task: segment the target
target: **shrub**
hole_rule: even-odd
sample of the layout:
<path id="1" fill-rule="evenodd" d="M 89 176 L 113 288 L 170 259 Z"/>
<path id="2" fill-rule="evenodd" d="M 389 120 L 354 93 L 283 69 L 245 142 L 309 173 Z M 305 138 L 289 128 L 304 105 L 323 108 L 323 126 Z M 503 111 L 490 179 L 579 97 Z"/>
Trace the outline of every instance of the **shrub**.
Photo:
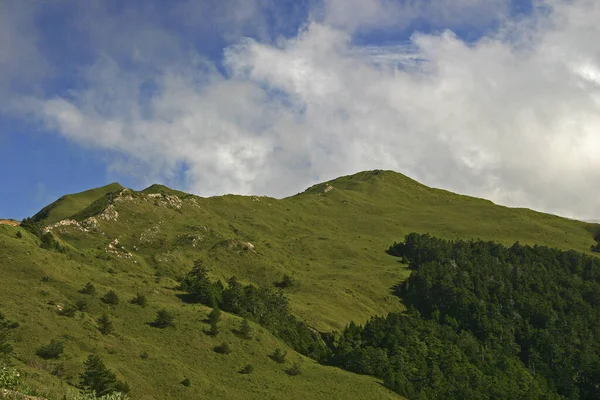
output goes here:
<path id="1" fill-rule="evenodd" d="M 4 315 L 0 311 L 0 362 L 3 356 L 9 356 L 12 352 L 12 346 L 10 342 L 10 330 L 12 329 L 13 323 L 5 319 Z"/>
<path id="2" fill-rule="evenodd" d="M 277 348 L 269 357 L 273 360 L 278 363 L 285 363 L 286 361 L 287 352 L 282 351 L 280 348 Z"/>
<path id="3" fill-rule="evenodd" d="M 145 351 L 141 352 L 143 353 L 140 353 L 140 358 L 143 359 L 147 359 L 149 358 L 149 354 Z"/>
<path id="4" fill-rule="evenodd" d="M 277 287 L 284 289 L 284 288 L 288 288 L 294 286 L 295 282 L 293 278 L 290 276 L 286 274 L 284 274 L 282 279 L 280 282 L 276 282 L 275 285 Z"/>
<path id="5" fill-rule="evenodd" d="M 22 234 L 21 231 L 17 231 L 16 233 L 16 237 L 20 239 L 24 236 Z"/>
<path id="6" fill-rule="evenodd" d="M 57 310 L 57 313 L 62 316 L 69 317 L 74 317 L 77 311 L 77 309 L 75 306 L 71 305 L 66 305 L 61 309 Z"/>
<path id="7" fill-rule="evenodd" d="M 117 294 L 112 290 L 109 290 L 101 299 L 104 303 L 112 305 L 115 305 L 119 304 L 119 298 Z"/>
<path id="8" fill-rule="evenodd" d="M 87 301 L 84 299 L 78 299 L 75 304 L 76 309 L 82 312 L 85 312 L 87 309 Z"/>
<path id="9" fill-rule="evenodd" d="M 147 299 L 145 295 L 140 293 L 136 293 L 138 294 L 133 298 L 131 299 L 130 303 L 133 304 L 138 305 L 142 307 L 146 307 L 147 305 Z"/>
<path id="10" fill-rule="evenodd" d="M 241 374 L 248 374 L 252 373 L 254 369 L 252 365 L 251 364 L 247 364 L 238 372 Z"/>
<path id="11" fill-rule="evenodd" d="M 159 311 L 158 310 L 157 315 L 155 321 L 151 323 L 151 325 L 157 328 L 164 328 L 172 326 L 174 326 L 174 316 L 169 312 L 165 309 L 163 309 Z"/>
<path id="12" fill-rule="evenodd" d="M 181 383 L 183 386 L 187 387 L 191 386 L 191 382 L 189 378 L 186 377 Z"/>
<path id="13" fill-rule="evenodd" d="M 102 335 L 107 335 L 111 334 L 114 330 L 114 328 L 112 322 L 108 316 L 109 315 L 103 314 L 97 321 L 98 325 L 98 329 Z"/>
<path id="14" fill-rule="evenodd" d="M 49 344 L 42 346 L 36 351 L 36 355 L 42 358 L 47 359 L 58 359 L 64 350 L 64 342 L 53 338 Z"/>
<path id="15" fill-rule="evenodd" d="M 40 247 L 44 249 L 49 250 L 61 252 L 64 250 L 56 239 L 51 232 L 47 232 L 43 234 L 42 233 Z"/>
<path id="16" fill-rule="evenodd" d="M 4 388 L 6 389 L 13 390 L 17 388 L 20 384 L 20 374 L 15 368 L 10 368 L 1 361 L 0 362 L 0 388 Z"/>
<path id="17" fill-rule="evenodd" d="M 231 353 L 231 349 L 228 343 L 224 342 L 214 348 L 214 351 L 220 354 L 229 354 Z"/>
<path id="18" fill-rule="evenodd" d="M 301 372 L 300 367 L 298 363 L 294 363 L 292 367 L 286 370 L 286 373 L 291 376 L 296 376 L 301 374 Z"/>
<path id="19" fill-rule="evenodd" d="M 94 295 L 96 293 L 96 289 L 94 285 L 91 283 L 89 282 L 85 284 L 83 288 L 79 290 L 79 293 L 84 294 L 90 295 Z"/>

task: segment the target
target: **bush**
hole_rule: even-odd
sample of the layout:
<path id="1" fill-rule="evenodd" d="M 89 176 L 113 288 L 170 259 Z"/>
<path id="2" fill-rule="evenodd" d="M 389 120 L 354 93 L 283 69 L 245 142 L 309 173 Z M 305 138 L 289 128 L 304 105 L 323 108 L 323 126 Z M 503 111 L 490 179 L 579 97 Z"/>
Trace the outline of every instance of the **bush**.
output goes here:
<path id="1" fill-rule="evenodd" d="M 13 390 L 17 388 L 20 384 L 20 374 L 15 368 L 10 368 L 1 361 L 0 362 L 0 388 L 4 388 L 6 389 Z"/>
<path id="2" fill-rule="evenodd" d="M 119 304 L 119 298 L 117 294 L 112 290 L 109 290 L 101 299 L 104 303 L 112 305 L 116 305 Z"/>
<path id="3" fill-rule="evenodd" d="M 94 285 L 91 283 L 89 282 L 85 284 L 83 288 L 79 290 L 79 293 L 84 294 L 90 295 L 94 295 L 96 293 L 96 289 Z"/>
<path id="4" fill-rule="evenodd" d="M 21 231 L 17 231 L 16 233 L 16 237 L 20 239 L 24 236 L 22 234 Z"/>
<path id="5" fill-rule="evenodd" d="M 61 252 L 65 250 L 62 247 L 56 239 L 51 232 L 47 232 L 43 234 L 42 233 L 40 247 L 44 249 L 49 250 Z"/>
<path id="6" fill-rule="evenodd" d="M 108 315 L 104 314 L 97 320 L 98 325 L 98 329 L 102 335 L 107 335 L 111 334 L 114 330 L 113 324 Z"/>
<path id="7" fill-rule="evenodd" d="M 57 310 L 57 312 L 59 315 L 72 318 L 73 317 L 76 315 L 77 309 L 75 306 L 71 305 L 66 305 L 61 309 Z"/>
<path id="8" fill-rule="evenodd" d="M 10 338 L 10 331 L 14 324 L 9 321 L 5 319 L 4 315 L 0 311 L 0 362 L 3 357 L 10 355 L 12 352 L 12 346 L 9 340 Z"/>
<path id="9" fill-rule="evenodd" d="M 191 382 L 189 378 L 186 377 L 181 383 L 183 386 L 187 387 L 191 386 Z"/>
<path id="10" fill-rule="evenodd" d="M 84 299 L 78 299 L 75 304 L 76 309 L 82 312 L 88 311 L 87 310 L 87 301 Z"/>
<path id="11" fill-rule="evenodd" d="M 158 310 L 157 315 L 155 321 L 151 323 L 151 325 L 157 328 L 165 328 L 169 327 L 174 326 L 174 316 L 169 312 L 165 309 L 163 309 L 159 311 Z"/>
<path id="12" fill-rule="evenodd" d="M 58 359 L 64 350 L 64 342 L 59 340 L 53 339 L 49 344 L 42 346 L 36 351 L 36 355 L 44 359 Z"/>
<path id="13" fill-rule="evenodd" d="M 143 353 L 140 353 L 140 358 L 143 359 L 147 359 L 149 358 L 149 354 L 145 351 L 141 352 Z"/>
<path id="14" fill-rule="evenodd" d="M 286 274 L 284 274 L 282 279 L 280 282 L 276 282 L 275 285 L 276 287 L 284 289 L 287 288 L 294 286 L 295 282 L 293 278 L 290 276 Z"/>
<path id="15" fill-rule="evenodd" d="M 251 364 L 247 364 L 238 372 L 241 374 L 248 374 L 252 373 L 254 369 L 252 365 Z"/>
<path id="16" fill-rule="evenodd" d="M 280 348 L 277 348 L 269 357 L 278 363 L 285 363 L 286 361 L 287 352 L 282 351 Z"/>
<path id="17" fill-rule="evenodd" d="M 220 354 L 229 354 L 231 353 L 231 349 L 228 343 L 224 342 L 220 344 L 221 345 L 215 347 L 214 350 L 216 352 Z"/>
<path id="18" fill-rule="evenodd" d="M 292 367 L 286 370 L 286 373 L 291 376 L 296 376 L 301 374 L 301 372 L 300 367 L 298 363 L 294 363 Z"/>
<path id="19" fill-rule="evenodd" d="M 133 298 L 131 299 L 130 303 L 133 304 L 138 305 L 142 307 L 146 307 L 147 305 L 147 299 L 145 295 L 140 293 L 136 293 L 138 294 Z"/>

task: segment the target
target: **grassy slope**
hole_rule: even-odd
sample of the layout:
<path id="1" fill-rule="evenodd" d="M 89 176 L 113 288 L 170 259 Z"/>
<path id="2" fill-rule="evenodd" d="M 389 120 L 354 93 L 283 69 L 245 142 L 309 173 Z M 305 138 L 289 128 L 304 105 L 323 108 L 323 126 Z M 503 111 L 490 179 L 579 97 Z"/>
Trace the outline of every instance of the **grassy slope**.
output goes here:
<path id="1" fill-rule="evenodd" d="M 390 399 L 399 398 L 385 389 L 373 378 L 348 373 L 335 368 L 322 366 L 288 349 L 288 362 L 282 366 L 267 357 L 278 347 L 287 348 L 259 326 L 253 325 L 254 336 L 252 340 L 241 339 L 231 332 L 241 324 L 238 317 L 224 314 L 220 334 L 215 339 L 202 333 L 209 326 L 203 321 L 211 310 L 205 306 L 184 304 L 176 297 L 175 282 L 165 278 L 158 284 L 142 266 L 135 268 L 129 263 L 111 262 L 111 273 L 102 265 L 106 261 L 90 259 L 86 262 L 80 262 L 65 255 L 37 248 L 37 239 L 20 228 L 0 226 L 0 267 L 3 278 L 0 304 L 7 317 L 21 324 L 14 332 L 17 367 L 27 374 L 27 381 L 53 399 L 70 389 L 50 373 L 60 363 L 64 370 L 63 379 L 75 384 L 87 354 L 94 352 L 99 353 L 107 365 L 132 387 L 131 396 L 136 399 L 196 398 L 253 399 L 305 398 L 324 399 L 341 398 Z M 35 349 L 56 337 L 66 342 L 65 354 L 59 361 L 45 361 L 35 355 Z M 172 311 L 176 317 L 176 328 L 158 329 L 148 326 L 160 307 Z M 80 297 L 88 300 L 88 311 L 71 318 L 57 315 L 55 304 L 64 305 L 75 303 Z M 103 336 L 97 331 L 95 321 L 104 312 L 109 314 L 115 325 L 115 335 Z M 114 289 L 122 299 L 118 306 L 106 306 L 99 299 L 108 289 Z M 149 306 L 144 308 L 127 303 L 139 291 L 148 294 Z M 94 282 L 98 292 L 95 296 L 80 295 L 77 291 L 88 281 Z M 224 341 L 231 345 L 233 353 L 219 356 L 212 348 Z M 297 361 L 303 370 L 300 376 L 290 377 L 284 371 Z M 248 363 L 254 365 L 254 373 L 247 375 L 238 374 L 239 370 Z M 187 388 L 179 383 L 187 376 L 193 384 Z M 23 239 L 16 238 L 16 230 L 22 231 Z M 140 357 L 142 352 L 148 352 L 147 360 Z"/>
<path id="2" fill-rule="evenodd" d="M 97 199 L 111 192 L 115 192 L 124 188 L 118 183 L 110 183 L 112 184 L 75 194 L 65 195 L 49 205 L 45 207 L 33 217 L 34 221 L 44 221 L 45 224 L 48 225 L 69 217 L 88 206 Z"/>
<path id="3" fill-rule="evenodd" d="M 187 374 L 194 384 L 186 390 L 215 397 L 247 397 L 242 394 L 251 389 L 257 397 L 289 395 L 320 397 L 383 398 L 388 393 L 372 380 L 305 362 L 306 374 L 292 378 L 265 356 L 276 346 L 275 339 L 263 332 L 261 342 L 245 343 L 225 332 L 222 336 L 237 346 L 251 346 L 246 350 L 219 357 L 209 349 L 224 339 L 211 339 L 200 333 L 205 326 L 201 321 L 207 310 L 200 306 L 185 305 L 177 299 L 173 280 L 155 284 L 154 274 L 174 278 L 186 274 L 195 259 L 202 258 L 212 269 L 213 276 L 224 279 L 236 274 L 242 281 L 271 286 L 286 273 L 292 275 L 298 284 L 287 290 L 293 312 L 320 330 L 338 329 L 351 320 L 362 322 L 371 316 L 403 308 L 398 299 L 389 294 L 391 287 L 403 279 L 408 272 L 384 251 L 392 242 L 415 230 L 449 238 L 484 238 L 509 244 L 515 241 L 588 251 L 592 242 L 592 225 L 531 211 L 496 206 L 490 202 L 427 187 L 390 171 L 365 172 L 317 185 L 296 196 L 280 200 L 264 197 L 226 196 L 202 199 L 156 185 L 113 204 L 120 216 L 114 221 L 99 221 L 99 231 L 86 233 L 68 226 L 54 231 L 71 249 L 67 256 L 36 249 L 31 237 L 16 240 L 13 227 L 1 227 L 0 252 L 13 254 L 12 260 L 0 259 L 1 272 L 11 280 L 8 292 L 0 293 L 0 302 L 9 316 L 20 321 L 18 354 L 21 360 L 32 360 L 35 347 L 53 336 L 70 333 L 67 367 L 73 377 L 87 352 L 99 349 L 111 367 L 132 383 L 136 397 L 160 392 L 162 397 L 188 396 L 179 382 Z M 115 288 L 126 300 L 141 289 L 151 294 L 152 307 L 141 311 L 130 304 L 121 304 L 114 312 L 118 335 L 106 339 L 94 331 L 93 323 L 104 307 L 95 299 L 88 316 L 74 320 L 56 316 L 47 300 L 75 302 L 76 290 L 89 280 L 103 289 Z M 159 304 L 177 312 L 181 327 L 172 331 L 158 331 L 143 324 L 151 320 Z M 69 213 L 76 214 L 96 200 L 86 192 L 73 196 Z M 106 252 L 106 247 L 115 237 L 133 257 L 127 260 Z M 51 208 L 44 222 L 48 224 L 66 217 L 66 206 Z M 183 199 L 180 210 L 149 193 L 166 193 Z M 250 359 L 257 371 L 248 377 L 234 372 Z M 136 355 L 146 349 L 151 359 L 143 361 Z M 21 300 L 31 288 L 35 288 L 29 302 Z M 245 242 L 252 242 L 256 251 L 245 249 Z M 40 281 L 42 274 L 53 278 L 46 283 Z M 39 379 L 52 381 L 42 373 Z M 35 338 L 35 344 L 24 338 Z"/>

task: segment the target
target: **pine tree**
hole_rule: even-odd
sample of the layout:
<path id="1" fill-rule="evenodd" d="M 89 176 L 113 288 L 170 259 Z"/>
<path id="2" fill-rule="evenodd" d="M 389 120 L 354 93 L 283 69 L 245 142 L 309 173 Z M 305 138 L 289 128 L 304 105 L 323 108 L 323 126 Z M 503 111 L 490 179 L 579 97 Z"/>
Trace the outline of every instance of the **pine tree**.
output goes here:
<path id="1" fill-rule="evenodd" d="M 217 307 L 215 307 L 208 315 L 208 319 L 209 323 L 217 323 L 220 321 L 221 315 L 221 310 Z"/>
<path id="2" fill-rule="evenodd" d="M 104 303 L 112 305 L 115 305 L 119 304 L 119 298 L 117 294 L 112 290 L 111 290 L 105 294 L 101 299 Z"/>
<path id="3" fill-rule="evenodd" d="M 107 335 L 111 334 L 114 330 L 114 328 L 112 322 L 106 314 L 103 314 L 97 321 L 98 325 L 98 329 L 103 335 Z"/>
<path id="4" fill-rule="evenodd" d="M 96 293 L 96 289 L 94 285 L 91 283 L 89 282 L 85 284 L 83 288 L 78 291 L 82 294 L 94 295 Z"/>
<path id="5" fill-rule="evenodd" d="M 165 309 L 163 309 L 157 312 L 157 316 L 155 320 L 152 324 L 152 326 L 159 328 L 164 328 L 172 326 L 174 326 L 174 316 Z"/>
<path id="6" fill-rule="evenodd" d="M 287 354 L 288 353 L 283 351 L 279 348 L 277 348 L 270 356 L 271 359 L 279 363 L 285 363 Z"/>
<path id="7" fill-rule="evenodd" d="M 210 324 L 211 327 L 208 333 L 211 336 L 216 336 L 220 333 L 218 325 L 216 321 L 212 321 Z"/>
<path id="8" fill-rule="evenodd" d="M 252 339 L 252 329 L 247 319 L 245 318 L 244 318 L 241 323 L 239 332 L 242 337 L 247 340 Z"/>
<path id="9" fill-rule="evenodd" d="M 115 374 L 108 370 L 98 355 L 92 353 L 88 358 L 84 365 L 86 370 L 80 375 L 80 382 L 82 387 L 86 389 L 94 392 L 98 398 L 116 391 L 118 384 Z"/>
<path id="10" fill-rule="evenodd" d="M 141 293 L 137 293 L 137 294 L 131 301 L 130 300 L 131 304 L 135 304 L 140 306 L 142 307 L 146 307 L 147 303 L 147 299 L 145 295 Z"/>

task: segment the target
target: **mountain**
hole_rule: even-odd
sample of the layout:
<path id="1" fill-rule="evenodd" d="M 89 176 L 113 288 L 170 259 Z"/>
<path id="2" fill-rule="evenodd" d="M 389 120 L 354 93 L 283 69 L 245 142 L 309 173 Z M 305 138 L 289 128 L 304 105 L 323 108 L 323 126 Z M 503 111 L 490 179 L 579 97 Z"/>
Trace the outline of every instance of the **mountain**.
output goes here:
<path id="1" fill-rule="evenodd" d="M 242 319 L 224 312 L 221 333 L 215 338 L 203 333 L 209 326 L 203 321 L 212 308 L 184 301 L 187 294 L 179 288 L 180 281 L 197 264 L 208 270 L 210 279 L 225 282 L 234 275 L 241 284 L 273 288 L 282 286 L 292 314 L 316 333 L 343 329 L 351 320 L 362 324 L 371 317 L 404 310 L 404 305 L 392 290 L 407 278 L 411 271 L 385 250 L 411 232 L 428 233 L 446 239 L 485 239 L 511 246 L 515 241 L 589 253 L 599 225 L 576 221 L 528 210 L 498 206 L 489 201 L 430 188 L 396 172 L 376 170 L 343 177 L 314 186 L 294 196 L 282 199 L 259 196 L 226 196 L 203 198 L 157 185 L 135 192 L 116 183 L 81 193 L 67 195 L 44 208 L 21 226 L 0 225 L 0 264 L 5 290 L 0 292 L 0 310 L 19 325 L 12 334 L 16 367 L 25 372 L 27 382 L 55 398 L 75 384 L 89 353 L 97 353 L 120 378 L 130 384 L 132 398 L 308 398 L 398 398 L 373 378 L 320 365 L 297 353 L 263 327 L 251 322 L 254 338 L 246 341 L 233 332 Z M 40 359 L 35 352 L 54 338 L 64 342 L 64 355 L 57 361 Z M 149 325 L 162 307 L 175 315 L 175 328 L 158 329 Z M 97 320 L 104 312 L 113 320 L 115 334 L 103 335 L 97 330 Z M 276 348 L 287 349 L 288 363 L 281 366 L 268 357 Z M 122 299 L 118 305 L 106 304 L 99 298 L 111 289 Z M 148 298 L 147 308 L 128 302 L 140 292 Z M 222 342 L 231 344 L 232 354 L 222 355 L 212 350 Z M 283 371 L 297 361 L 303 374 L 288 377 Z M 98 293 L 92 296 L 78 292 L 90 281 Z M 237 373 L 246 363 L 254 366 L 253 374 Z M 60 310 L 82 304 L 70 317 Z M 190 386 L 180 384 L 187 376 Z"/>

